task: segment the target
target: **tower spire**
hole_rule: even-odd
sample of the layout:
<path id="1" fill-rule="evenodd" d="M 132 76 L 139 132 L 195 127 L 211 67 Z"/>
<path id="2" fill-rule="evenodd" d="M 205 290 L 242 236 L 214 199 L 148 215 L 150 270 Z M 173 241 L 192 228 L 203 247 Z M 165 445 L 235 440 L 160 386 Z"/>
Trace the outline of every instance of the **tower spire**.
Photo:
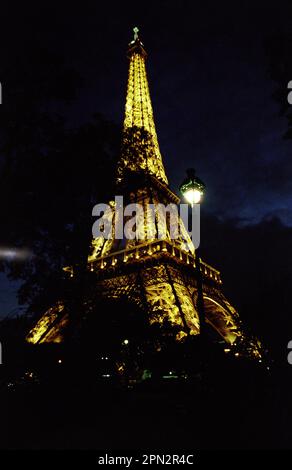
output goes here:
<path id="1" fill-rule="evenodd" d="M 128 50 L 129 68 L 123 133 L 121 158 L 118 167 L 118 182 L 122 181 L 126 172 L 130 171 L 139 173 L 144 172 L 156 178 L 166 184 L 168 183 L 163 164 L 158 142 L 155 126 L 146 70 L 146 63 L 147 54 L 139 37 L 139 28 L 133 27 L 134 37 L 129 44 Z"/>
<path id="2" fill-rule="evenodd" d="M 134 40 L 135 42 L 138 38 L 139 27 L 138 29 L 138 27 L 134 27 L 133 29 L 134 35 Z"/>

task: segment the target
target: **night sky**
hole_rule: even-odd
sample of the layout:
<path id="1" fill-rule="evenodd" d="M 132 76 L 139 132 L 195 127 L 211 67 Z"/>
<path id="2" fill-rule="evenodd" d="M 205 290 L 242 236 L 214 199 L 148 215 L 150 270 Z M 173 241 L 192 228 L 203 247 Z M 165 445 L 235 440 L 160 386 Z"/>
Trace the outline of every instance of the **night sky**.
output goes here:
<path id="1" fill-rule="evenodd" d="M 279 114 L 279 106 L 272 97 L 275 86 L 268 73 L 268 61 L 264 46 L 265 40 L 274 33 L 292 30 L 292 8 L 281 2 L 245 2 L 245 6 L 238 6 L 240 2 L 153 1 L 141 2 L 52 2 L 39 2 L 1 6 L 0 59 L 0 81 L 1 77 L 1 57 L 12 57 L 22 51 L 25 63 L 27 51 L 36 44 L 61 54 L 67 63 L 76 69 L 84 81 L 76 100 L 64 110 L 73 126 L 88 121 L 94 112 L 99 112 L 121 126 L 123 118 L 127 76 L 126 48 L 132 37 L 132 27 L 136 25 L 140 28 L 140 36 L 148 53 L 148 76 L 159 142 L 171 188 L 177 192 L 187 167 L 195 167 L 199 176 L 208 185 L 203 210 L 226 221 L 232 220 L 241 226 L 253 226 L 278 215 L 284 226 L 292 226 L 292 142 L 282 139 L 288 123 Z M 0 314 L 7 314 L 15 305 L 15 286 L 0 276 Z M 19 64 L 15 64 L 15 73 L 20 73 Z M 4 101 L 6 83 L 2 83 Z"/>

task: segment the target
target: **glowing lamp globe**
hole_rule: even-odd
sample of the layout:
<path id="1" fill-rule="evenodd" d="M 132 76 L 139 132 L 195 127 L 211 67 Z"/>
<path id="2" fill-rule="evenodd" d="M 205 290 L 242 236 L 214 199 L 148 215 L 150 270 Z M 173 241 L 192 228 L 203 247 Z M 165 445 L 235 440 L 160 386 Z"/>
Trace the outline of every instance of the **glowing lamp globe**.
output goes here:
<path id="1" fill-rule="evenodd" d="M 199 203 L 201 199 L 202 195 L 202 194 L 199 190 L 195 189 L 188 189 L 184 194 L 184 196 L 188 203 L 193 204 Z"/>
<path id="2" fill-rule="evenodd" d="M 187 177 L 181 185 L 179 189 L 181 193 L 188 203 L 192 205 L 200 203 L 205 191 L 205 185 L 195 174 L 195 169 L 187 169 Z"/>

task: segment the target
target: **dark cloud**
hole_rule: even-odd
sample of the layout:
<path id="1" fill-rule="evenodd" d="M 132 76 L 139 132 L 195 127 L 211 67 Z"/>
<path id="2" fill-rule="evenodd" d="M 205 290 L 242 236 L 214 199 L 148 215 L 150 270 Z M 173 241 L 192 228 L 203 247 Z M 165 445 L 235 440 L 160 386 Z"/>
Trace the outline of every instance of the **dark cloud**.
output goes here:
<path id="1" fill-rule="evenodd" d="M 292 282 L 292 265 L 290 261 L 290 255 L 292 251 L 292 228 L 284 225 L 279 218 L 270 216 L 258 224 L 241 226 L 240 220 L 220 220 L 214 216 L 203 214 L 201 226 L 201 245 L 204 259 L 218 267 L 222 274 L 224 290 L 227 296 L 239 310 L 242 318 L 249 327 L 261 337 L 263 341 L 276 357 L 285 360 L 286 348 L 292 332 L 292 321 L 290 301 L 290 293 Z"/>

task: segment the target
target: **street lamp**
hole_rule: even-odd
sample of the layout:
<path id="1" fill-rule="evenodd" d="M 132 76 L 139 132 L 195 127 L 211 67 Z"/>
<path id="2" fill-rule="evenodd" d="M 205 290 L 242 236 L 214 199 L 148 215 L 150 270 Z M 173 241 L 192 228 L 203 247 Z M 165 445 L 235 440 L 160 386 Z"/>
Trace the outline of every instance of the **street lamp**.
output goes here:
<path id="1" fill-rule="evenodd" d="M 202 200 L 206 187 L 204 183 L 196 176 L 194 169 L 187 169 L 187 177 L 180 186 L 180 191 L 183 196 L 192 207 L 197 204 Z M 198 246 L 196 249 L 195 256 L 196 254 L 195 262 L 197 277 L 197 308 L 200 324 L 200 333 L 201 339 L 203 339 L 205 327 L 205 313 L 204 309 L 203 288 L 203 283 L 201 267 L 200 251 Z"/>
<path id="2" fill-rule="evenodd" d="M 184 197 L 191 206 L 200 203 L 204 193 L 205 189 L 205 185 L 196 175 L 195 170 L 191 168 L 187 170 L 187 177 L 180 186 L 180 191 Z"/>
<path id="3" fill-rule="evenodd" d="M 205 406 L 204 406 L 205 401 L 204 390 L 206 386 L 206 356 L 207 350 L 205 342 L 205 323 L 206 325 L 203 291 L 203 280 L 199 247 L 197 247 L 195 251 L 195 263 L 197 287 L 197 299 L 196 308 L 199 316 L 200 332 L 199 338 L 200 348 L 200 356 L 201 384 L 201 402 L 203 405 L 199 407 L 199 420 L 204 431 L 205 421 L 206 423 L 204 412 Z M 205 191 L 205 185 L 199 178 L 195 176 L 195 170 L 189 169 L 187 172 L 187 177 L 181 185 L 180 190 L 183 196 L 191 206 L 193 208 L 194 204 L 198 204 L 201 200 Z"/>

